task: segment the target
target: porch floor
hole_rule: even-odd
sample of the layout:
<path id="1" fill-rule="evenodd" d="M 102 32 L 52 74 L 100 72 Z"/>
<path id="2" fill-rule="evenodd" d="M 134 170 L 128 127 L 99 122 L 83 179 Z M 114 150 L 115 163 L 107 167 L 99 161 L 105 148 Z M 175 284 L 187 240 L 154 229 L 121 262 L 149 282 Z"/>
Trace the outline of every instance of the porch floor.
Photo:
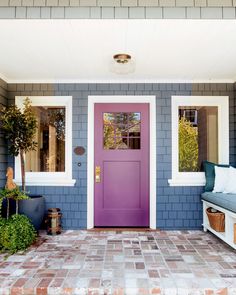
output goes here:
<path id="1" fill-rule="evenodd" d="M 198 231 L 133 231 L 122 231 L 66 231 L 58 236 L 47 236 L 43 231 L 36 245 L 32 246 L 26 253 L 14 255 L 7 258 L 1 253 L 0 258 L 0 294 L 94 294 L 114 294 L 118 295 L 127 294 L 165 294 L 169 295 L 176 294 L 202 294 L 206 295 L 217 294 L 236 294 L 236 251 L 231 248 L 211 234 Z"/>

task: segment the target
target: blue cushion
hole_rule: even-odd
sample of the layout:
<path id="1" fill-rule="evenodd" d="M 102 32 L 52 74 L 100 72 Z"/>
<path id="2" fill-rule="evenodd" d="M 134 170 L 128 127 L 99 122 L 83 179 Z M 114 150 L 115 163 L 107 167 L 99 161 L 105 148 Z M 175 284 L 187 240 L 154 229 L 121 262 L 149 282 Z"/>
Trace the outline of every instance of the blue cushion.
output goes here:
<path id="1" fill-rule="evenodd" d="M 202 194 L 202 199 L 209 202 L 219 206 L 236 213 L 236 194 L 230 194 L 218 193 L 206 192 Z"/>
<path id="2" fill-rule="evenodd" d="M 222 167 L 229 167 L 229 165 L 222 165 L 213 163 L 208 161 L 204 161 L 203 163 L 203 167 L 205 172 L 206 182 L 205 188 L 205 192 L 209 192 L 213 190 L 215 181 L 215 166 Z"/>

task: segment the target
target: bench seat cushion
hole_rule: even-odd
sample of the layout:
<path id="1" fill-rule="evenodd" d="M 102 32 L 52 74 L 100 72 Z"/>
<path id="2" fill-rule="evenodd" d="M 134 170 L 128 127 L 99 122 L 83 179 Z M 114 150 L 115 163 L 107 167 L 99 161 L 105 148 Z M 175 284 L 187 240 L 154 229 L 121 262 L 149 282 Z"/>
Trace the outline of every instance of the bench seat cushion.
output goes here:
<path id="1" fill-rule="evenodd" d="M 214 204 L 223 208 L 231 211 L 236 213 L 236 194 L 228 194 L 220 193 L 204 192 L 202 195 L 202 199 L 209 202 Z"/>

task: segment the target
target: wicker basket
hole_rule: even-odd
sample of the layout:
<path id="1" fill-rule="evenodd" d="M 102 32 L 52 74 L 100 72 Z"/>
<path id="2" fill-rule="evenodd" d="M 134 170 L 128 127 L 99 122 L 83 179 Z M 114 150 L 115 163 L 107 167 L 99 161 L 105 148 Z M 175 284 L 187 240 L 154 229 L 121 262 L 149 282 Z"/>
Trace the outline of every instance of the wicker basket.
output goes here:
<path id="1" fill-rule="evenodd" d="M 206 211 L 208 217 L 209 223 L 212 229 L 213 228 L 215 231 L 220 232 L 224 232 L 225 230 L 225 214 L 219 211 L 217 212 L 210 212 L 211 208 L 207 208 Z"/>

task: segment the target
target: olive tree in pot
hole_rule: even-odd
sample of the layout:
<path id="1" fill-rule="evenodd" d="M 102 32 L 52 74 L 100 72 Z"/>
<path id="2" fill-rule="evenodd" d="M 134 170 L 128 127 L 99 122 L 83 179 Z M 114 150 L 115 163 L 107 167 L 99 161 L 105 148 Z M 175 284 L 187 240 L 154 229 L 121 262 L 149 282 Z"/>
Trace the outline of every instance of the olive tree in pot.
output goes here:
<path id="1" fill-rule="evenodd" d="M 30 151 L 35 150 L 37 144 L 34 139 L 37 127 L 37 120 L 34 112 L 31 105 L 29 98 L 26 98 L 24 102 L 24 107 L 21 109 L 15 105 L 7 107 L 3 107 L 1 110 L 1 126 L 6 138 L 8 142 L 9 153 L 14 156 L 20 156 L 21 167 L 22 189 L 23 193 L 26 193 L 25 174 L 25 154 Z M 39 229 L 44 217 L 45 209 L 45 200 L 43 196 L 39 195 L 29 195 L 29 199 L 19 201 L 19 213 L 24 214 L 31 220 L 37 231 Z"/>

